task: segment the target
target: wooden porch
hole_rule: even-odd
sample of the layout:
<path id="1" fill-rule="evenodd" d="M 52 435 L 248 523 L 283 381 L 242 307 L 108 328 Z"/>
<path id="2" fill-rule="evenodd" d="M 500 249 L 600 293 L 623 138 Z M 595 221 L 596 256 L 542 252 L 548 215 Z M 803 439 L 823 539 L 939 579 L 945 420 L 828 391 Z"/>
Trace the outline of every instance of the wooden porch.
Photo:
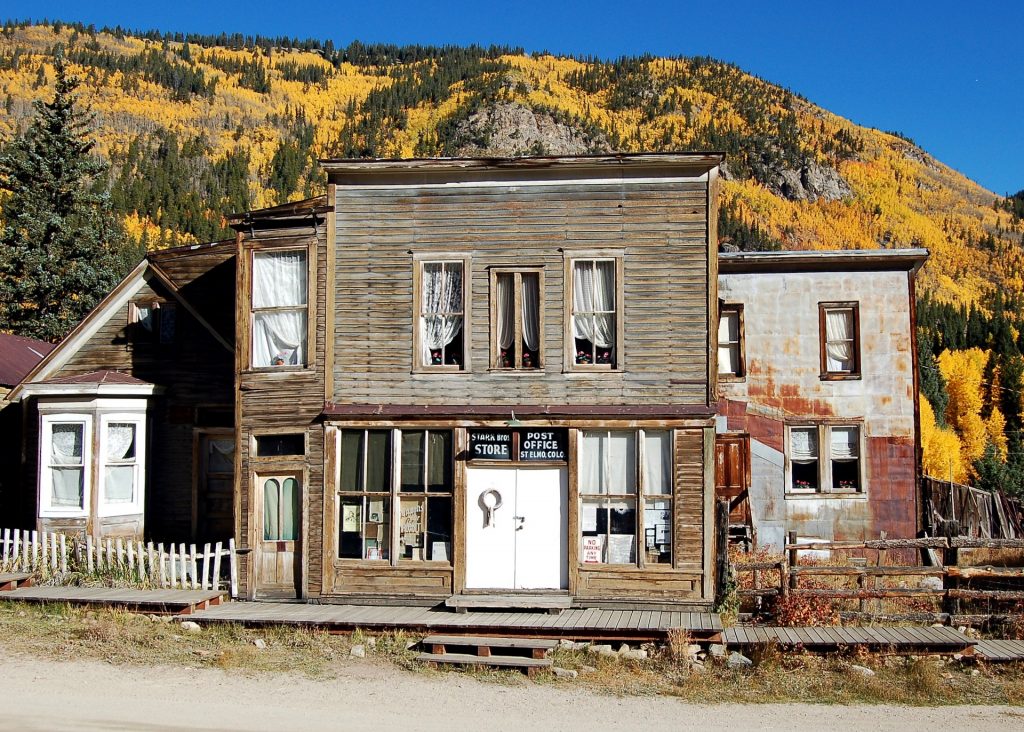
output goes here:
<path id="1" fill-rule="evenodd" d="M 722 630 L 721 618 L 716 613 L 647 610 L 567 609 L 556 615 L 543 612 L 505 611 L 477 611 L 457 613 L 443 606 L 431 607 L 360 605 L 324 605 L 276 602 L 234 602 L 196 612 L 191 619 L 201 623 L 236 623 L 248 626 L 258 626 L 282 624 L 315 627 L 346 633 L 356 629 L 382 631 L 401 629 L 416 633 L 442 633 L 456 635 L 494 635 L 583 640 L 664 641 L 671 630 L 684 629 L 694 640 L 716 640 Z"/>
<path id="2" fill-rule="evenodd" d="M 188 590 L 154 589 L 150 590 L 122 588 L 52 586 L 23 586 L 17 589 L 0 591 L 0 601 L 15 601 L 39 603 L 62 603 L 83 606 L 117 608 L 153 614 L 164 614 L 187 615 L 204 608 L 217 605 L 226 599 L 226 592 L 211 590 Z"/>

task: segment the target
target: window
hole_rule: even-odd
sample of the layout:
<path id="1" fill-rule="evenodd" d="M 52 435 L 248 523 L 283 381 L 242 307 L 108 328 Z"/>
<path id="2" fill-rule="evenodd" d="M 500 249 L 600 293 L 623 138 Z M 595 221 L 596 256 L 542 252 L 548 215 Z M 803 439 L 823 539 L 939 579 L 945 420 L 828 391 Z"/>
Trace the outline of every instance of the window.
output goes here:
<path id="1" fill-rule="evenodd" d="M 293 476 L 260 477 L 263 487 L 263 504 L 264 508 L 263 541 L 294 541 L 298 539 L 299 508 L 300 494 L 298 479 Z"/>
<path id="2" fill-rule="evenodd" d="M 462 370 L 466 368 L 465 325 L 466 280 L 465 276 L 468 268 L 466 259 L 449 261 L 421 261 L 418 282 L 418 320 L 416 357 L 417 367 L 432 370 Z"/>
<path id="3" fill-rule="evenodd" d="M 453 471 L 453 433 L 448 430 L 402 430 L 346 429 L 340 432 L 341 456 L 339 495 L 339 558 L 387 561 L 392 564 L 406 560 L 419 561 L 423 560 L 451 562 L 451 544 Z"/>
<path id="4" fill-rule="evenodd" d="M 861 451 L 861 428 L 856 425 L 795 425 L 788 428 L 788 441 L 789 473 L 788 488 L 791 493 L 857 493 L 863 490 Z"/>
<path id="5" fill-rule="evenodd" d="M 89 505 L 89 472 L 87 468 L 91 460 L 91 417 L 84 415 L 56 415 L 52 417 L 43 417 L 42 424 L 43 435 L 42 453 L 45 457 L 40 486 L 40 516 L 66 515 L 85 515 Z"/>
<path id="6" fill-rule="evenodd" d="M 147 303 L 130 303 L 128 320 L 130 340 L 134 343 L 158 343 L 162 345 L 170 345 L 174 343 L 176 331 L 176 305 L 172 303 L 154 301 Z"/>
<path id="7" fill-rule="evenodd" d="M 541 273 L 536 271 L 492 271 L 491 276 L 492 312 L 491 338 L 492 342 L 492 367 L 502 369 L 539 369 L 542 365 L 541 289 Z"/>
<path id="8" fill-rule="evenodd" d="M 722 305 L 719 309 L 718 354 L 718 372 L 720 377 L 731 377 L 738 378 L 744 376 L 743 349 L 743 312 L 742 305 Z"/>
<path id="9" fill-rule="evenodd" d="M 145 421 L 133 415 L 104 415 L 101 419 L 101 426 L 99 452 L 102 461 L 99 467 L 100 481 L 100 495 L 99 516 L 110 516 L 142 513 L 144 473 Z"/>
<path id="10" fill-rule="evenodd" d="M 820 350 L 821 378 L 840 378 L 857 377 L 860 373 L 859 331 L 859 308 L 857 303 L 819 303 Z"/>
<path id="11" fill-rule="evenodd" d="M 570 273 L 571 283 L 571 351 L 570 368 L 590 368 L 613 369 L 619 366 L 619 330 L 621 323 L 618 290 L 620 260 L 615 258 L 577 259 L 571 261 Z"/>
<path id="12" fill-rule="evenodd" d="M 303 250 L 259 251 L 253 253 L 252 282 L 252 366 L 257 367 L 305 366 L 307 361 L 308 323 L 308 275 L 307 252 Z"/>
<path id="13" fill-rule="evenodd" d="M 305 434 L 274 434 L 272 435 L 260 435 L 255 437 L 256 445 L 256 457 L 268 457 L 301 456 L 305 454 Z"/>
<path id="14" fill-rule="evenodd" d="M 615 564 L 630 565 L 669 564 L 672 560 L 672 518 L 673 510 L 672 431 L 666 430 L 615 431 L 582 431 L 580 438 L 579 489 L 581 496 L 581 561 L 585 564 Z"/>

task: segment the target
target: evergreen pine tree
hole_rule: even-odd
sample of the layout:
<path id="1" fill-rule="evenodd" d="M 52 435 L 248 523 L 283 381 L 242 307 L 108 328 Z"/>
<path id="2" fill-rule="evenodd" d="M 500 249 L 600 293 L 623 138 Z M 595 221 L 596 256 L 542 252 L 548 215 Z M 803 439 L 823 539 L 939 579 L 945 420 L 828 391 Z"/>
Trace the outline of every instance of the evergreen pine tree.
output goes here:
<path id="1" fill-rule="evenodd" d="M 142 252 L 129 245 L 122 226 L 110 211 L 109 200 L 99 185 L 106 166 L 91 155 L 94 142 L 90 139 L 92 116 L 77 106 L 78 78 L 68 75 L 62 55 L 55 58 L 55 94 L 51 103 L 35 102 L 35 114 L 28 128 L 0 151 L 0 190 L 5 191 L 0 236 L 0 330 L 52 341 L 59 340 L 109 292 Z"/>

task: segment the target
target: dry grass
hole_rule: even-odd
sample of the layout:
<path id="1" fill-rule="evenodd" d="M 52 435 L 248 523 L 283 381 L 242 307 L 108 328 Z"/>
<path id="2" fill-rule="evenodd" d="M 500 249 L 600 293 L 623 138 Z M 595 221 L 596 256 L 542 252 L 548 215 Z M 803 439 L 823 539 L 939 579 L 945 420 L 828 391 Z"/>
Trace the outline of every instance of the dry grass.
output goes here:
<path id="1" fill-rule="evenodd" d="M 823 657 L 782 652 L 771 646 L 758 655 L 754 668 L 734 671 L 712 663 L 699 670 L 691 665 L 686 651 L 690 640 L 681 632 L 663 649 L 647 646 L 651 657 L 642 661 L 623 661 L 560 648 L 553 653 L 555 665 L 580 671 L 579 679 L 568 681 L 544 673 L 536 677 L 537 683 L 584 687 L 599 693 L 636 696 L 666 695 L 697 703 L 750 702 L 890 703 L 924 705 L 979 703 L 1024 705 L 1024 677 L 1021 667 L 963 666 L 930 658 L 915 660 L 871 656 Z M 517 671 L 489 670 L 431 670 L 417 663 L 406 645 L 415 638 L 401 633 L 370 636 L 357 632 L 349 636 L 289 627 L 247 629 L 230 625 L 207 626 L 199 634 L 186 633 L 177 622 L 154 622 L 142 615 L 113 611 L 86 611 L 58 605 L 36 607 L 0 602 L 0 653 L 22 653 L 62 660 L 97 660 L 119 665 L 160 665 L 219 668 L 250 674 L 299 674 L 313 678 L 336 678 L 350 663 L 377 663 L 398 673 L 465 674 L 485 683 L 525 685 L 532 683 Z M 877 673 L 870 678 L 850 671 L 851 662 L 869 666 Z M 367 660 L 354 659 L 349 652 L 358 643 L 366 648 Z M 258 638 L 267 645 L 263 650 L 253 644 Z"/>

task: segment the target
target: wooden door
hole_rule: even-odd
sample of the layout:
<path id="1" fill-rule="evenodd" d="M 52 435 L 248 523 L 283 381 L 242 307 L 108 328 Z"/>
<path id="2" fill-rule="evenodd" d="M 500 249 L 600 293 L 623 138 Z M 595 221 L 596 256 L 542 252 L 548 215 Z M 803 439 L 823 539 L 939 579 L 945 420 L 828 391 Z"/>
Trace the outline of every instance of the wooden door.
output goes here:
<path id="1" fill-rule="evenodd" d="M 295 474 L 282 474 L 257 476 L 256 483 L 261 499 L 259 534 L 259 552 L 257 559 L 256 593 L 260 597 L 298 597 L 301 578 L 301 486 L 299 477 Z"/>
<path id="2" fill-rule="evenodd" d="M 720 434 L 716 436 L 715 455 L 716 497 L 730 499 L 730 523 L 745 525 L 750 525 L 750 513 L 748 493 L 750 484 L 750 467 L 749 434 Z"/>
<path id="3" fill-rule="evenodd" d="M 194 539 L 199 543 L 220 541 L 226 545 L 229 538 L 234 535 L 234 456 L 235 442 L 233 434 L 200 434 L 198 444 L 199 466 L 194 507 Z"/>

